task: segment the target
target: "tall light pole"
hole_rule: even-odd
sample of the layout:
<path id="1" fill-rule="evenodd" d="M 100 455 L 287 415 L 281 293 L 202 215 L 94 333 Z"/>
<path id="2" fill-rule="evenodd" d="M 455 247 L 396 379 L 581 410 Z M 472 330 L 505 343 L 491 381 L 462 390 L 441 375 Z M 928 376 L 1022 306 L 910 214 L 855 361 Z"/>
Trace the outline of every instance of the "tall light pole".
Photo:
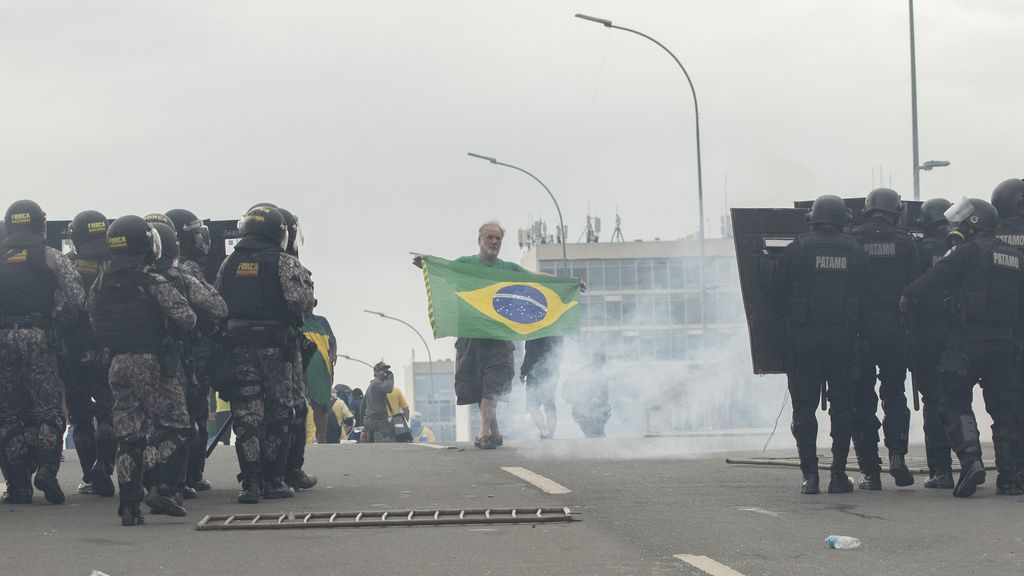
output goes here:
<path id="1" fill-rule="evenodd" d="M 346 355 L 342 354 L 338 354 L 338 357 L 351 361 L 356 362 L 363 364 L 372 369 L 373 365 L 363 360 L 359 359 Z"/>
<path id="2" fill-rule="evenodd" d="M 428 367 L 430 375 L 431 387 L 434 387 L 433 364 L 432 356 L 426 340 L 420 332 L 415 327 L 401 319 L 388 315 L 382 312 L 369 310 L 364 310 L 364 312 L 372 315 L 376 315 L 380 317 L 398 322 L 406 326 L 414 332 L 421 340 L 426 350 L 428 357 Z M 413 379 L 415 383 L 415 365 L 413 365 Z"/>
<path id="3" fill-rule="evenodd" d="M 909 6 L 910 53 L 911 67 L 911 86 L 912 108 L 912 127 L 913 171 L 914 201 L 920 200 L 920 175 L 918 125 L 917 99 L 916 76 L 916 54 L 913 0 L 908 0 Z"/>
<path id="4" fill-rule="evenodd" d="M 654 38 L 636 30 L 616 25 L 612 21 L 583 14 L 576 14 L 575 17 L 584 20 L 601 24 L 607 28 L 620 30 L 632 33 L 647 39 L 661 48 L 672 57 L 683 73 L 689 85 L 693 98 L 695 117 L 696 151 L 698 190 L 699 225 L 699 247 L 701 267 L 702 269 L 705 253 L 705 236 L 704 205 L 702 183 L 702 169 L 700 135 L 699 112 L 697 97 L 693 83 L 687 71 L 678 58 L 664 45 Z M 704 286 L 703 270 L 701 270 L 701 286 Z"/>
<path id="5" fill-rule="evenodd" d="M 529 176 L 542 186 L 554 203 L 559 220 L 559 237 L 561 242 L 563 257 L 563 262 L 567 261 L 566 243 L 565 239 L 566 233 L 561 211 L 557 201 L 548 187 L 537 177 L 528 171 L 517 166 L 499 161 L 495 158 L 478 154 L 471 152 L 467 152 L 469 156 L 487 161 L 495 165 L 507 167 L 521 172 Z"/>

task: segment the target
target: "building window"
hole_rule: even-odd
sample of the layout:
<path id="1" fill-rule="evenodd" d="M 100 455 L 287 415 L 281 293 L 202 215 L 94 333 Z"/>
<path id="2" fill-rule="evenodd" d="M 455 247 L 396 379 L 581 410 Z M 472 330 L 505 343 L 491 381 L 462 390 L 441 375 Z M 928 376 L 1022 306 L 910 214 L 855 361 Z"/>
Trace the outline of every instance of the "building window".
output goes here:
<path id="1" fill-rule="evenodd" d="M 684 258 L 685 278 L 685 287 L 689 289 L 696 289 L 700 287 L 700 268 L 698 258 Z"/>
<path id="2" fill-rule="evenodd" d="M 669 294 L 653 294 L 654 303 L 653 318 L 653 323 L 657 325 L 668 325 L 672 323 L 670 308 L 671 302 Z"/>
<path id="3" fill-rule="evenodd" d="M 540 263 L 540 272 L 548 274 L 555 274 L 555 264 L 550 261 L 544 261 Z"/>
<path id="4" fill-rule="evenodd" d="M 641 290 L 648 290 L 652 288 L 652 270 L 653 266 L 651 260 L 639 260 L 637 263 L 637 288 Z"/>
<path id="5" fill-rule="evenodd" d="M 676 293 L 671 295 L 670 305 L 671 313 L 671 324 L 676 325 L 682 325 L 686 324 L 686 305 L 685 296 L 682 294 Z"/>
<path id="6" fill-rule="evenodd" d="M 672 350 L 673 346 L 671 334 L 670 330 L 659 330 L 654 331 L 655 343 L 655 355 L 657 360 L 668 360 L 672 358 Z"/>
<path id="7" fill-rule="evenodd" d="M 603 262 L 595 261 L 590 261 L 588 268 L 588 290 L 596 290 L 598 291 L 605 290 L 605 267 Z"/>
<path id="8" fill-rule="evenodd" d="M 664 259 L 658 259 L 653 262 L 653 288 L 657 290 L 669 289 L 669 280 L 668 261 Z"/>
<path id="9" fill-rule="evenodd" d="M 619 262 L 614 260 L 605 261 L 605 290 L 621 290 L 621 279 Z"/>
<path id="10" fill-rule="evenodd" d="M 622 297 L 622 325 L 627 326 L 634 326 L 638 324 L 637 313 L 637 296 L 634 294 L 624 294 Z"/>
<path id="11" fill-rule="evenodd" d="M 687 358 L 687 333 L 683 330 L 672 330 L 671 335 L 672 339 L 673 357 L 681 360 Z"/>
<path id="12" fill-rule="evenodd" d="M 637 298 L 637 325 L 648 326 L 654 323 L 653 308 L 653 298 L 651 294 L 639 294 Z"/>
<path id="13" fill-rule="evenodd" d="M 605 326 L 605 302 L 603 296 L 590 296 L 588 308 L 590 317 L 590 326 Z"/>
<path id="14" fill-rule="evenodd" d="M 702 334 L 687 334 L 687 344 L 688 358 L 692 360 L 702 360 Z"/>
<path id="15" fill-rule="evenodd" d="M 716 292 L 705 292 L 704 297 L 704 322 L 708 324 L 715 324 L 719 322 L 718 311 L 718 296 Z"/>
<path id="16" fill-rule="evenodd" d="M 636 265 L 636 260 L 630 259 L 619 260 L 621 269 L 621 288 L 624 290 L 634 290 L 637 288 Z"/>
<path id="17" fill-rule="evenodd" d="M 675 290 L 684 289 L 685 287 L 684 280 L 685 282 L 684 265 L 682 259 L 671 259 L 668 264 L 669 272 L 669 287 Z"/>
<path id="18" fill-rule="evenodd" d="M 694 294 L 688 294 L 685 296 L 686 306 L 686 324 L 694 325 L 698 325 L 702 324 L 701 313 L 701 298 L 699 293 Z"/>
<path id="19" fill-rule="evenodd" d="M 622 305 L 621 298 L 617 298 L 613 301 L 610 297 L 605 299 L 605 320 L 607 326 L 620 326 L 623 324 L 622 319 Z"/>

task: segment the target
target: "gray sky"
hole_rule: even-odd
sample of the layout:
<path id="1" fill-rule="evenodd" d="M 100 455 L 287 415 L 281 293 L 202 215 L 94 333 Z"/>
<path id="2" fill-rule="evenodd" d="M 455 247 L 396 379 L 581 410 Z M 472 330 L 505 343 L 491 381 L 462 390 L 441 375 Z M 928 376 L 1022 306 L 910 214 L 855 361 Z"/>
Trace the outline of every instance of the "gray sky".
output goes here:
<path id="1" fill-rule="evenodd" d="M 539 215 L 554 223 L 553 209 L 542 189 L 523 175 L 466 157 L 467 150 L 491 155 L 531 170 L 548 184 L 561 203 L 572 240 L 581 232 L 588 211 L 604 218 L 607 238 L 618 207 L 627 238 L 676 238 L 692 233 L 697 225 L 692 102 L 684 78 L 666 54 L 642 38 L 572 18 L 575 12 L 590 13 L 645 32 L 669 46 L 688 68 L 700 97 L 708 234 L 718 235 L 727 175 L 729 206 L 777 206 L 827 193 L 862 197 L 879 165 L 906 199 L 912 196 L 907 3 L 890 0 L 847 2 L 733 0 L 598 2 L 387 1 L 94 1 L 5 0 L 0 6 L 0 184 L 6 203 L 25 196 L 39 201 L 53 218 L 69 218 L 82 209 L 100 209 L 110 217 L 184 207 L 210 218 L 234 218 L 258 200 L 278 203 L 299 215 L 307 238 L 302 261 L 314 271 L 321 312 L 331 319 L 345 352 L 372 362 L 382 356 L 401 367 L 420 343 L 406 327 L 362 314 L 362 308 L 385 310 L 429 332 L 421 276 L 408 262 L 410 249 L 450 257 L 476 252 L 475 231 L 480 222 L 497 217 L 511 230 L 502 257 L 519 259 L 513 231 Z M 923 196 L 987 195 L 1001 179 L 1024 176 L 1020 155 L 1024 144 L 1023 5 L 1012 0 L 932 0 L 916 4 L 921 160 L 950 160 L 953 166 L 922 174 Z M 370 377 L 360 365 L 341 362 L 336 381 L 360 386 Z M 432 342 L 435 358 L 452 357 L 452 341 Z"/>

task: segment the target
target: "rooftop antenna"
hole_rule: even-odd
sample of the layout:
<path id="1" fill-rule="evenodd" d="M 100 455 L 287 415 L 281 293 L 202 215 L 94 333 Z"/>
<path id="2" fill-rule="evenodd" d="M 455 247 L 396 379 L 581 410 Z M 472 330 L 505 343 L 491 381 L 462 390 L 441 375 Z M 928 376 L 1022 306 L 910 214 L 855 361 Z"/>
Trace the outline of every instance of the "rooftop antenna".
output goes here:
<path id="1" fill-rule="evenodd" d="M 625 242 L 621 228 L 621 218 L 618 212 L 618 208 L 616 206 L 615 228 L 612 234 L 610 242 Z"/>

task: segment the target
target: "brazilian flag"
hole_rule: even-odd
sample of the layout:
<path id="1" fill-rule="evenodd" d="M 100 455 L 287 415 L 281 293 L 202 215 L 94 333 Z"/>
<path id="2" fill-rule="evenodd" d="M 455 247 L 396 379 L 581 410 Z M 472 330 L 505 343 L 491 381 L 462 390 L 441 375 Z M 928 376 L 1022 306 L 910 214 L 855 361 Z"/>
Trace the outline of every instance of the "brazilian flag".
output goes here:
<path id="1" fill-rule="evenodd" d="M 575 279 L 501 270 L 478 265 L 458 263 L 431 256 L 425 256 L 423 270 L 428 298 L 430 319 L 435 338 L 450 336 L 507 340 L 530 340 L 543 337 L 576 334 L 580 329 L 579 298 L 579 280 Z"/>

